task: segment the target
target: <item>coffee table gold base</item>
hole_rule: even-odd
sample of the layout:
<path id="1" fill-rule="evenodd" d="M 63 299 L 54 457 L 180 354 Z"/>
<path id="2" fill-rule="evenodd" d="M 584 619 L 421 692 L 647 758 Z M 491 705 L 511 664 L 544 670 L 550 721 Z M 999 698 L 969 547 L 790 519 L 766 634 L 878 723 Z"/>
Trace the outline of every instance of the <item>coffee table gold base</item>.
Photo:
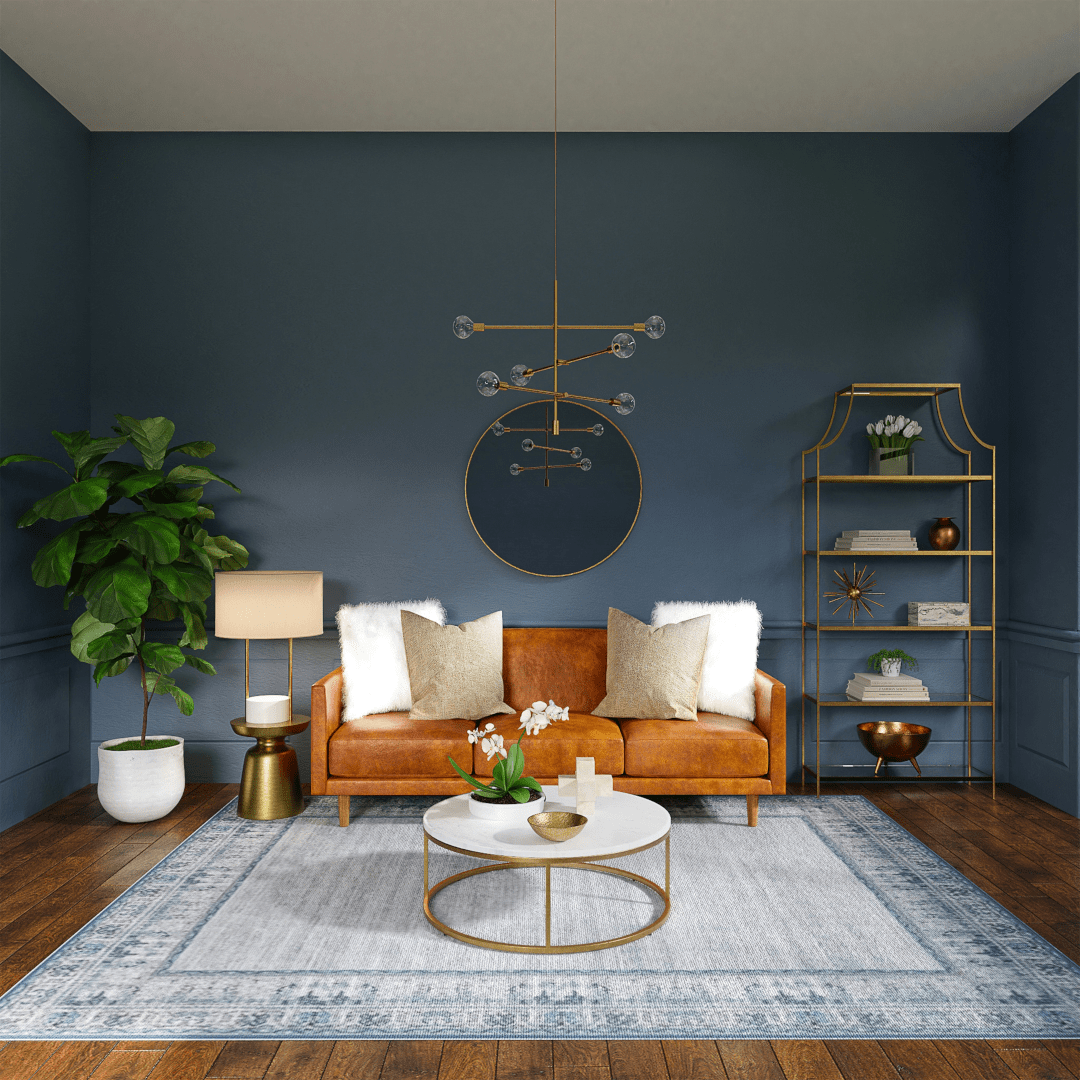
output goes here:
<path id="1" fill-rule="evenodd" d="M 434 840 L 424 833 L 424 890 L 423 911 L 429 922 L 444 934 L 466 943 L 493 950 L 537 954 L 569 954 L 611 948 L 637 940 L 652 933 L 664 923 L 670 914 L 670 832 L 654 842 L 632 850 L 602 857 L 604 861 L 650 849 L 661 842 L 665 844 L 665 887 L 641 875 L 615 867 L 603 865 L 597 859 L 506 859 L 457 873 L 429 887 L 428 870 L 428 839 L 446 849 L 478 858 L 493 859 L 492 855 L 469 852 Z M 470 877 L 491 872 L 543 865 L 545 869 L 545 945 L 528 945 L 499 942 L 470 935 L 451 928 L 432 914 L 430 907 L 431 898 L 450 885 Z M 663 912 L 651 923 L 632 933 L 596 942 L 562 945 L 551 945 L 551 871 L 553 867 L 582 870 L 608 874 L 635 881 L 653 890 L 664 902 Z"/>
<path id="2" fill-rule="evenodd" d="M 292 724 L 270 727 L 247 725 L 242 717 L 232 721 L 232 727 L 239 734 L 255 738 L 257 744 L 246 751 L 237 810 L 238 817 L 256 820 L 274 820 L 298 815 L 303 811 L 304 805 L 295 750 L 285 743 L 286 736 L 302 732 L 311 721 L 305 716 L 294 716 Z"/>

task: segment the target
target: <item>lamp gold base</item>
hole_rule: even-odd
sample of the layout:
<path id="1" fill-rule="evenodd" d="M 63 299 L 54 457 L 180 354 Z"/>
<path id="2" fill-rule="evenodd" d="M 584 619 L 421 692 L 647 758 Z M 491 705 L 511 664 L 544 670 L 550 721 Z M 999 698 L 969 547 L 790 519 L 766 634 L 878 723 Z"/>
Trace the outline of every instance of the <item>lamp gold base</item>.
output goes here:
<path id="1" fill-rule="evenodd" d="M 239 726 L 245 729 L 243 733 L 256 738 L 256 745 L 250 748 L 245 756 L 237 810 L 238 817 L 255 820 L 272 820 L 299 815 L 304 809 L 296 752 L 284 742 L 286 735 L 298 733 L 308 727 L 308 718 L 294 717 L 292 723 L 284 727 L 265 728 L 256 735 L 254 729 L 244 724 L 243 720 L 233 721 L 234 730 Z"/>

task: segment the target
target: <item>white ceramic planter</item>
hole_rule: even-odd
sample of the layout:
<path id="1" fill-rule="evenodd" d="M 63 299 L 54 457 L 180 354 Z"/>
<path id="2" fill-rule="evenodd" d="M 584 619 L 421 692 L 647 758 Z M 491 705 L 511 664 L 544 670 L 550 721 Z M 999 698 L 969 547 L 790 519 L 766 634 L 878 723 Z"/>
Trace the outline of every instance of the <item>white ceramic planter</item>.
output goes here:
<path id="1" fill-rule="evenodd" d="M 883 676 L 890 677 L 899 677 L 902 660 L 898 659 L 887 659 L 881 661 L 880 669 Z"/>
<path id="2" fill-rule="evenodd" d="M 501 804 L 469 798 L 468 803 L 471 816 L 491 821 L 495 825 L 526 825 L 529 816 L 543 811 L 547 796 L 542 795 L 540 799 L 525 803 Z"/>
<path id="3" fill-rule="evenodd" d="M 155 820 L 168 814 L 179 802 L 184 792 L 185 782 L 183 739 L 175 736 L 147 735 L 148 739 L 176 738 L 176 745 L 159 749 L 130 751 L 109 751 L 107 747 L 125 742 L 127 738 L 107 740 L 98 746 L 99 779 L 97 787 L 98 799 L 106 811 L 118 821 L 134 823 Z"/>

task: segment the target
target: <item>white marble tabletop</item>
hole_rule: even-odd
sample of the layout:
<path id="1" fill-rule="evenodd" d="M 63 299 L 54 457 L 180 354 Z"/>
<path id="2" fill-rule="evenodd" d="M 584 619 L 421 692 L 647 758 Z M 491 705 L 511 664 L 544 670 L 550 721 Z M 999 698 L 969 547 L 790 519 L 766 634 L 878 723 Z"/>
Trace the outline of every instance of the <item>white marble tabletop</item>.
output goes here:
<path id="1" fill-rule="evenodd" d="M 526 822 L 516 825 L 505 825 L 472 816 L 468 809 L 468 793 L 452 797 L 431 807 L 423 818 L 424 829 L 431 838 L 465 851 L 502 858 L 547 859 L 577 859 L 613 856 L 640 848 L 663 838 L 670 829 L 670 815 L 666 809 L 654 802 L 634 795 L 616 791 L 610 796 L 596 798 L 595 809 L 581 833 L 565 842 L 552 842 L 539 837 Z M 544 786 L 546 804 L 542 811 L 576 811 L 574 799 L 559 799 L 557 786 Z"/>

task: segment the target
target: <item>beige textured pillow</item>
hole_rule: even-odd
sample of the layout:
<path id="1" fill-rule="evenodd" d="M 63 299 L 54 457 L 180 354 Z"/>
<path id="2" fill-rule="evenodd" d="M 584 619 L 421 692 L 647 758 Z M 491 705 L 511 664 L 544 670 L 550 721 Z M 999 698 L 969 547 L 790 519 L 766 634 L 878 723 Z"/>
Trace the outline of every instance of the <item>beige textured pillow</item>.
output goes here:
<path id="1" fill-rule="evenodd" d="M 594 715 L 612 718 L 625 718 L 697 720 L 697 700 L 710 619 L 708 615 L 658 627 L 651 627 L 617 609 L 609 608 L 607 648 L 606 696 L 594 711 Z"/>
<path id="2" fill-rule="evenodd" d="M 502 611 L 496 612 L 472 622 L 443 626 L 403 608 L 401 619 L 412 701 L 409 719 L 452 719 L 477 720 L 494 714 L 515 712 L 503 701 L 502 658 Z"/>

